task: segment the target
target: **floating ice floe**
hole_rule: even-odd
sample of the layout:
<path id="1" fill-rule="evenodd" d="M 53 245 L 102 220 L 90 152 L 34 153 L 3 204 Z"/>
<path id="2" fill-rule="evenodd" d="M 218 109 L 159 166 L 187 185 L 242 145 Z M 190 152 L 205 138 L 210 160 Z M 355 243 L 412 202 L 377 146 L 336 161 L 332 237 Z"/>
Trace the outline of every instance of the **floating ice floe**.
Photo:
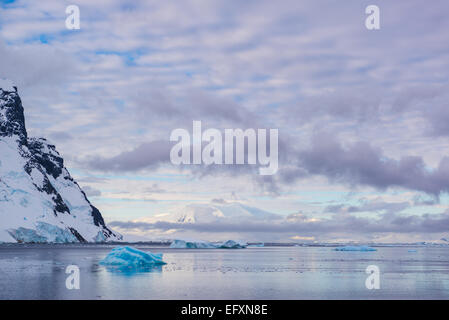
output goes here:
<path id="1" fill-rule="evenodd" d="M 365 246 L 344 246 L 342 247 L 338 247 L 333 250 L 338 251 L 364 251 L 362 252 L 369 251 L 377 251 L 377 249 L 371 247 Z"/>
<path id="2" fill-rule="evenodd" d="M 111 252 L 99 263 L 103 265 L 116 266 L 143 267 L 150 265 L 161 265 L 166 264 L 162 259 L 162 254 L 154 254 L 149 252 L 145 252 L 134 248 L 125 246 L 126 247 L 117 247 L 111 250 Z"/>

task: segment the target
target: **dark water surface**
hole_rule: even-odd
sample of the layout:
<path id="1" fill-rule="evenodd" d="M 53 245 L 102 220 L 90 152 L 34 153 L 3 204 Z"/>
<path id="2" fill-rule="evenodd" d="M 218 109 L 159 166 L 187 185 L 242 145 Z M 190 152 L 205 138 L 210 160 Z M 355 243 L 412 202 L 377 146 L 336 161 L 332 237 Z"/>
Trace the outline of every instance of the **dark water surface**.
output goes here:
<path id="1" fill-rule="evenodd" d="M 236 250 L 214 249 L 175 249 L 153 246 L 135 246 L 142 250 L 164 254 L 163 259 L 167 264 L 163 266 L 141 270 L 127 269 L 112 269 L 99 265 L 99 261 L 106 256 L 113 246 L 105 245 L 86 246 L 76 245 L 0 245 L 0 299 L 449 299 L 449 248 L 439 247 L 379 247 L 377 252 L 337 252 L 328 247 L 267 247 Z M 368 265 L 377 265 L 380 270 L 380 290 L 368 290 L 364 284 L 368 275 L 364 271 Z M 67 265 L 77 265 L 80 270 L 80 290 L 70 290 L 66 289 L 66 269 Z"/>

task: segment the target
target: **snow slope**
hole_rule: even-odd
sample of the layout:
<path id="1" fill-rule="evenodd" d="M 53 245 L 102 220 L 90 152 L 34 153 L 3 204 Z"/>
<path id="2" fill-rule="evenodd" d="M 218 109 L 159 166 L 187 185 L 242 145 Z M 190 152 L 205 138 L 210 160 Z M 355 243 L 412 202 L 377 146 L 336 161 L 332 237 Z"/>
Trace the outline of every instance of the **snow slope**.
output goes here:
<path id="1" fill-rule="evenodd" d="M 0 242 L 99 242 L 115 240 L 121 240 L 122 236 L 108 228 L 105 224 L 100 212 L 91 204 L 84 193 L 65 167 L 63 160 L 53 145 L 49 144 L 47 140 L 42 138 L 29 138 L 26 131 L 25 124 L 24 112 L 20 98 L 15 87 L 2 81 L 0 84 L 6 88 L 0 88 Z"/>

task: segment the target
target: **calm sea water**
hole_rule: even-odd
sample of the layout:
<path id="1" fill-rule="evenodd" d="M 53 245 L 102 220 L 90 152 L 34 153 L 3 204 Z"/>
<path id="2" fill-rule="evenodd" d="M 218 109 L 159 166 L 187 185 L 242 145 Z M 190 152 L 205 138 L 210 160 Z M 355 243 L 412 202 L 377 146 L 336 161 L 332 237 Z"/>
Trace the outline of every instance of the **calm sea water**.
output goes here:
<path id="1" fill-rule="evenodd" d="M 109 269 L 98 264 L 100 260 L 105 257 L 112 247 L 104 245 L 92 246 L 68 246 L 32 245 L 12 246 L 0 245 L 0 299 L 449 299 L 449 248 L 379 247 L 377 252 L 338 252 L 326 247 L 270 247 L 235 250 L 221 250 L 171 249 L 166 247 L 136 246 L 142 250 L 163 253 L 167 265 L 143 270 L 125 270 Z M 80 290 L 67 290 L 65 283 L 68 276 L 65 272 L 67 265 L 77 264 L 80 269 Z M 380 290 L 368 290 L 364 284 L 368 275 L 364 271 L 368 265 L 377 265 L 380 270 Z"/>

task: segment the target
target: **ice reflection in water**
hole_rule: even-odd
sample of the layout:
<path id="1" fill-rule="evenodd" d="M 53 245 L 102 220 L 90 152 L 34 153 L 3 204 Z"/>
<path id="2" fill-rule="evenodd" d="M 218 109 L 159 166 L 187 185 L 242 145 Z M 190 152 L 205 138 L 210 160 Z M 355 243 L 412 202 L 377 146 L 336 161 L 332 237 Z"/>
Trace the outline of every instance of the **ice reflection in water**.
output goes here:
<path id="1" fill-rule="evenodd" d="M 449 299 L 449 248 L 380 247 L 376 252 L 340 252 L 324 247 L 270 247 L 235 250 L 206 249 L 202 250 L 188 249 L 171 249 L 164 247 L 136 246 L 142 250 L 163 253 L 163 260 L 168 264 L 161 266 L 151 266 L 144 268 L 112 268 L 99 265 L 100 261 L 110 252 L 113 246 L 99 245 L 23 245 L 19 246 L 0 245 L 0 299 L 7 299 L 433 299 Z M 365 270 L 368 265 L 378 265 L 381 273 L 381 290 L 367 290 L 365 286 L 366 275 Z M 68 290 L 65 286 L 66 275 L 65 268 L 73 263 L 80 268 L 80 290 Z"/>

